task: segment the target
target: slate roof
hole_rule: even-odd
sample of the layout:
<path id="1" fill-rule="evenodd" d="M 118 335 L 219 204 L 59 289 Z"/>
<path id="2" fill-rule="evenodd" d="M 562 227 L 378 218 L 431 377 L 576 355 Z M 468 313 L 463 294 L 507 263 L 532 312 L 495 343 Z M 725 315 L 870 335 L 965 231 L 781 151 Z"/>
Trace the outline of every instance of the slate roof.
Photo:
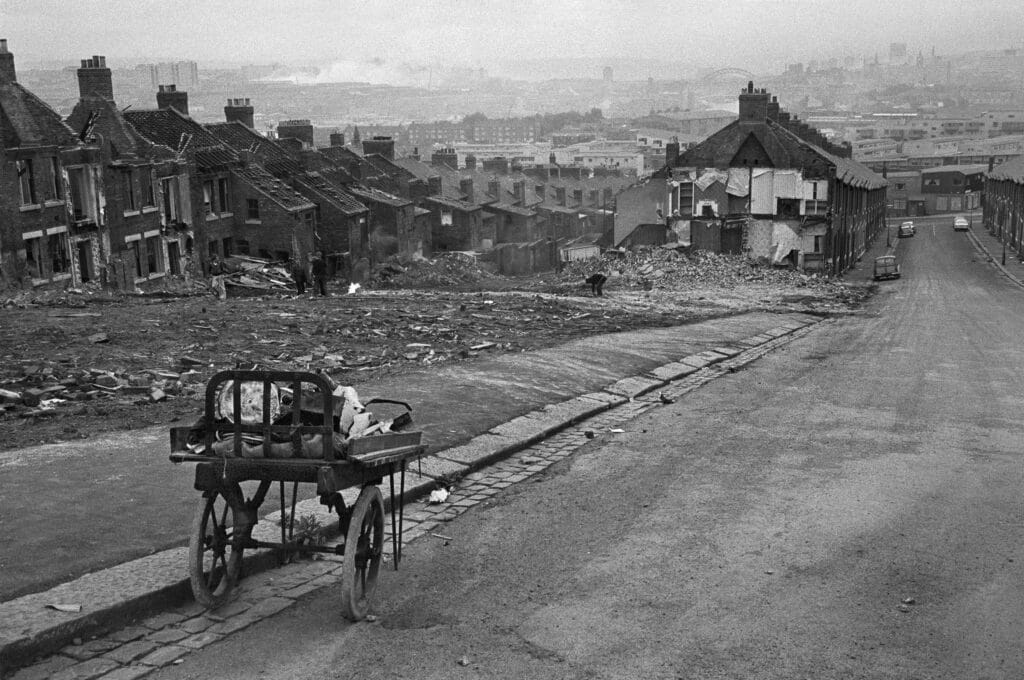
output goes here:
<path id="1" fill-rule="evenodd" d="M 0 82 L 0 141 L 5 149 L 29 145 L 73 145 L 77 143 L 77 136 L 73 129 L 64 122 L 56 111 L 17 82 Z"/>
<path id="2" fill-rule="evenodd" d="M 426 180 L 430 178 L 441 174 L 437 169 L 430 165 L 421 161 L 406 157 L 393 160 L 394 164 L 402 168 L 414 176 L 419 179 Z"/>
<path id="3" fill-rule="evenodd" d="M 484 210 L 493 211 L 505 212 L 526 217 L 536 216 L 537 213 L 531 209 L 518 206 L 505 202 L 494 202 L 482 206 Z"/>
<path id="4" fill-rule="evenodd" d="M 443 206 L 462 211 L 467 212 L 480 209 L 480 204 L 470 203 L 462 200 L 449 198 L 442 196 L 429 196 L 424 199 L 425 202 L 434 203 Z"/>
<path id="5" fill-rule="evenodd" d="M 1020 184 L 1024 184 L 1024 156 L 1019 156 L 994 167 L 993 170 L 987 173 L 987 178 L 998 181 L 1009 181 Z"/>
<path id="6" fill-rule="evenodd" d="M 153 143 L 137 132 L 126 120 L 115 102 L 99 97 L 92 97 L 77 102 L 66 123 L 78 134 L 82 133 L 86 127 L 90 126 L 90 137 L 98 132 L 109 145 L 112 158 L 118 160 L 139 159 L 135 162 L 143 162 L 144 157 L 170 159 L 175 156 L 174 151 L 163 145 Z"/>
<path id="7" fill-rule="evenodd" d="M 303 172 L 303 166 L 284 149 L 279 145 L 238 121 L 221 123 L 207 124 L 203 126 L 222 142 L 236 151 L 251 151 L 259 158 L 260 162 L 267 170 L 276 175 L 283 175 Z"/>
<path id="8" fill-rule="evenodd" d="M 234 168 L 233 172 L 257 190 L 286 210 L 295 211 L 314 208 L 315 204 L 297 192 L 284 182 L 271 174 L 256 164 L 250 163 L 242 167 Z"/>
<path id="9" fill-rule="evenodd" d="M 197 167 L 201 170 L 233 165 L 239 163 L 239 157 L 235 151 L 223 143 L 206 128 L 172 108 L 155 110 L 131 110 L 122 112 L 126 121 L 139 133 L 151 142 L 165 146 L 178 152 L 188 149 L 194 150 Z"/>
<path id="10" fill-rule="evenodd" d="M 823 164 L 834 166 L 837 178 L 842 182 L 859 188 L 878 189 L 889 185 L 886 180 L 863 165 L 851 159 L 839 157 L 801 138 L 781 124 L 769 119 L 760 124 L 751 126 L 735 121 L 712 135 L 703 142 L 681 153 L 675 167 L 711 167 L 726 169 L 740 148 L 752 138 L 763 147 L 776 168 L 796 169 L 823 168 Z"/>
<path id="11" fill-rule="evenodd" d="M 350 163 L 355 162 L 362 163 L 363 157 L 357 153 L 346 147 L 332 146 L 317 149 L 321 154 L 337 163 L 341 163 L 346 168 Z"/>
<path id="12" fill-rule="evenodd" d="M 379 154 L 368 154 L 363 157 L 363 162 L 372 167 L 377 171 L 389 177 L 393 178 L 400 175 L 405 175 L 407 179 L 417 177 L 411 172 L 395 162 Z"/>
<path id="13" fill-rule="evenodd" d="M 322 195 L 334 205 L 348 215 L 353 216 L 367 212 L 368 208 L 348 193 L 328 181 L 316 172 L 308 172 L 295 178 L 296 184 L 309 190 Z"/>
<path id="14" fill-rule="evenodd" d="M 396 207 L 402 207 L 412 203 L 407 200 L 386 192 L 374 188 L 358 186 L 353 186 L 348 188 L 349 193 L 350 193 L 362 202 L 373 202 L 382 203 Z"/>

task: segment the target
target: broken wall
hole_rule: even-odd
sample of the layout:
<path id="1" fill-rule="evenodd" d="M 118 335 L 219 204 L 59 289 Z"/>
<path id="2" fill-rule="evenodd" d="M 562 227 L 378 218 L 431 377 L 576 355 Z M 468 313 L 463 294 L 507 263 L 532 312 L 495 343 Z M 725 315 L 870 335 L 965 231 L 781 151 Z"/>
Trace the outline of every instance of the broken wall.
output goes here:
<path id="1" fill-rule="evenodd" d="M 663 181 L 655 179 L 644 184 L 632 186 L 619 193 L 616 197 L 616 211 L 614 217 L 614 245 L 617 246 L 641 224 L 665 223 L 665 211 L 669 200 L 668 187 Z"/>

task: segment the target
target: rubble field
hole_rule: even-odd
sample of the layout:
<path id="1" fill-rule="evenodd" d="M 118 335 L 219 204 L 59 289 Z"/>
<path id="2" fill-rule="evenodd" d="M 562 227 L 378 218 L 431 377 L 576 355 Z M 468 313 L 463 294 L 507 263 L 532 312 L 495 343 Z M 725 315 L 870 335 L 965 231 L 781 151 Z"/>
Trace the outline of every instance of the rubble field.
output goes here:
<path id="1" fill-rule="evenodd" d="M 129 296 L 96 289 L 0 296 L 0 450 L 162 424 L 189 424 L 201 413 L 204 382 L 216 371 L 234 367 L 326 371 L 339 383 L 352 385 L 414 368 L 557 345 L 578 337 L 649 327 L 664 327 L 753 310 L 842 313 L 858 305 L 872 290 L 749 263 L 738 256 L 692 255 L 657 247 L 643 252 L 570 263 L 561 272 L 523 277 L 498 277 L 489 266 L 466 254 L 450 254 L 431 260 L 377 266 L 366 285 L 350 294 L 348 283 L 331 282 L 329 298 L 297 297 L 280 267 L 263 276 L 250 261 L 240 285 L 213 286 L 202 283 Z M 602 297 L 594 297 L 582 279 L 599 270 L 609 277 Z"/>

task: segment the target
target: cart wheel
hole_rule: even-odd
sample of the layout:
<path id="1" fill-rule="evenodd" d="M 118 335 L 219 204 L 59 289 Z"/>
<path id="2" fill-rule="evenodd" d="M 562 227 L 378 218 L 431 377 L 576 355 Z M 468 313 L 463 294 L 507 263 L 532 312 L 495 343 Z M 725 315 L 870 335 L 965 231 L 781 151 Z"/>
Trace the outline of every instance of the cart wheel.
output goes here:
<path id="1" fill-rule="evenodd" d="M 196 601 L 209 608 L 216 608 L 225 602 L 239 577 L 241 569 L 243 548 L 232 545 L 235 538 L 248 533 L 248 527 L 239 524 L 240 519 L 233 504 L 219 491 L 208 497 L 201 498 L 196 509 L 189 545 L 189 568 L 191 584 Z"/>
<path id="2" fill-rule="evenodd" d="M 342 570 L 342 615 L 352 621 L 362 620 L 368 612 L 369 602 L 375 589 L 383 550 L 384 534 L 384 508 L 381 494 L 377 486 L 365 486 L 352 509 L 345 547 L 345 559 Z"/>

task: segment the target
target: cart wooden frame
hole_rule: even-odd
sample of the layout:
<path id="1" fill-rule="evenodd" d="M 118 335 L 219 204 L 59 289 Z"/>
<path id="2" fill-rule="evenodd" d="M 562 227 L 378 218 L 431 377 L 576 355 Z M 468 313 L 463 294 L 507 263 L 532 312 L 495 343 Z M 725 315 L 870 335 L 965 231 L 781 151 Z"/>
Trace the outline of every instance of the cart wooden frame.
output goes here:
<path id="1" fill-rule="evenodd" d="M 206 385 L 202 454 L 191 451 L 186 444 L 196 428 L 171 428 L 172 463 L 195 463 L 194 489 L 201 492 L 190 533 L 188 561 L 191 585 L 196 601 L 212 609 L 225 603 L 241 576 L 243 551 L 258 548 L 273 548 L 284 562 L 300 552 L 328 552 L 345 556 L 342 572 L 342 614 L 353 621 L 366 617 L 383 554 L 386 507 L 379 487 L 386 476 L 389 481 L 392 549 L 395 570 L 401 559 L 403 507 L 407 464 L 425 454 L 421 432 L 386 433 L 348 440 L 340 451 L 336 444 L 335 418 L 337 402 L 327 377 L 309 372 L 232 370 L 216 373 Z M 334 547 L 313 544 L 295 533 L 298 484 L 315 484 L 321 504 L 337 513 L 344 543 Z M 280 495 L 281 529 L 280 542 L 258 540 L 251 534 L 259 519 L 259 509 L 276 481 Z M 262 385 L 262 409 L 258 410 L 259 422 L 243 422 L 242 385 Z M 291 417 L 272 418 L 271 395 L 281 384 L 291 395 Z M 355 487 L 361 488 L 356 502 L 348 508 L 340 492 Z M 323 416 L 320 423 L 304 425 L 302 415 L 312 411 Z M 255 493 L 247 499 L 240 483 L 258 481 Z M 309 455 L 312 442 L 321 457 L 303 459 L 303 449 Z M 257 447 L 245 444 L 245 437 L 263 440 Z M 286 483 L 291 483 L 290 513 L 288 507 Z M 223 408 L 226 389 L 230 398 L 230 408 Z M 283 453 L 291 458 L 272 458 Z"/>

